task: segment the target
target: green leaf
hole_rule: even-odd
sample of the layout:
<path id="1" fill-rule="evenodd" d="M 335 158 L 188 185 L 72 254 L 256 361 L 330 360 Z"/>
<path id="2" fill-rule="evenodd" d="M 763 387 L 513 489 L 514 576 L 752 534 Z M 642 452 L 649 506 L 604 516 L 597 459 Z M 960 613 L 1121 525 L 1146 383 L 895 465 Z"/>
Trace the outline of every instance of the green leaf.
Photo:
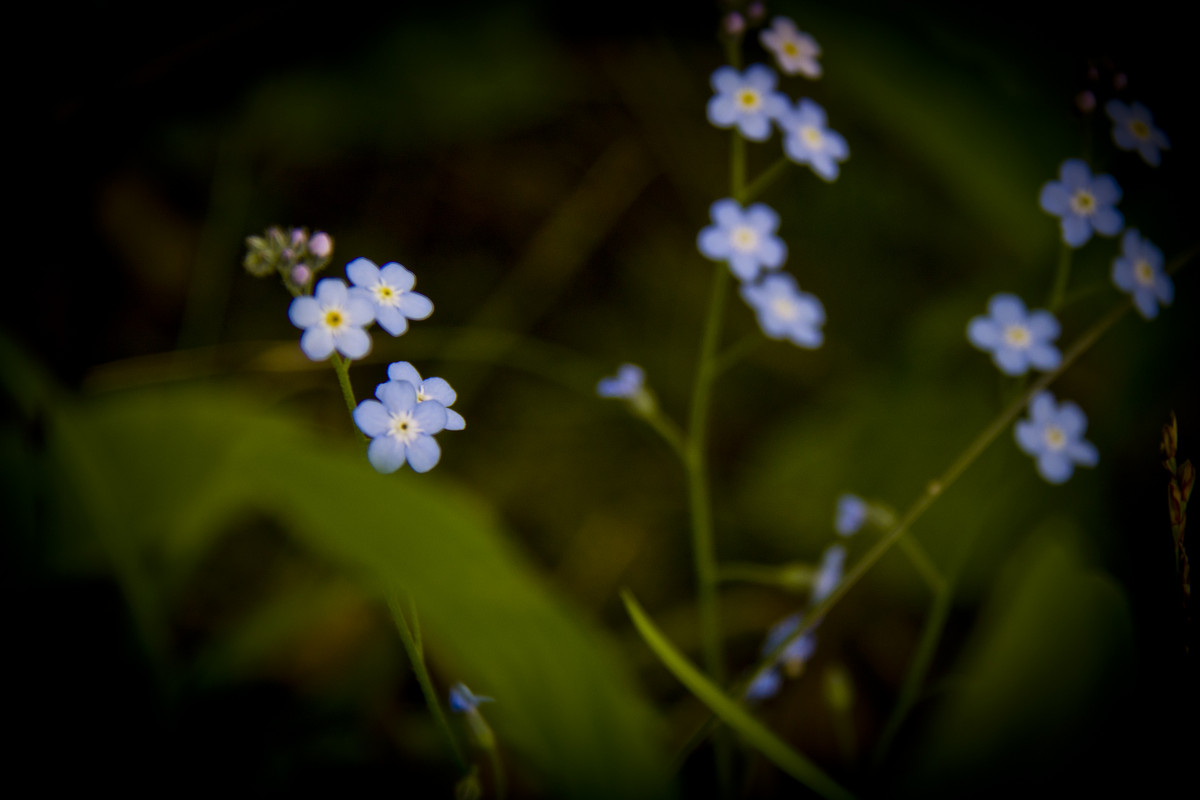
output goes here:
<path id="1" fill-rule="evenodd" d="M 624 591 L 622 595 L 626 608 L 640 634 L 666 667 L 722 720 L 783 771 L 823 796 L 829 798 L 853 798 L 851 794 L 834 781 L 812 762 L 773 734 L 698 670 L 686 657 L 667 640 L 645 613 L 630 592 Z"/>
<path id="2" fill-rule="evenodd" d="M 1123 591 L 1110 577 L 1089 567 L 1063 523 L 1034 533 L 1006 566 L 961 661 L 961 677 L 940 699 L 924 745 L 910 764 L 920 794 L 931 791 L 952 796 L 1017 775 L 1025 778 L 1061 769 L 1061 762 L 1105 719 L 1106 701 L 1121 687 L 1130 668 L 1134 651 L 1131 616 Z"/>
<path id="3" fill-rule="evenodd" d="M 671 795 L 658 720 L 608 637 L 557 597 L 511 545 L 491 514 L 474 495 L 435 474 L 418 475 L 406 470 L 388 477 L 374 472 L 347 428 L 346 446 L 334 446 L 308 435 L 305 427 L 232 393 L 194 389 L 133 392 L 92 402 L 66 413 L 57 427 L 59 450 L 86 489 L 81 496 L 99 508 L 106 530 L 116 531 L 141 548 L 137 563 L 151 563 L 167 554 L 200 553 L 231 516 L 253 509 L 278 519 L 311 550 L 378 595 L 402 587 L 420 608 L 427 651 L 442 677 L 442 693 L 457 679 L 497 699 L 485 710 L 502 746 L 558 797 L 658 797 Z M 141 574 L 143 596 L 150 585 L 164 591 L 164 573 L 147 570 Z M 469 433 L 443 437 L 443 446 L 470 447 Z"/>

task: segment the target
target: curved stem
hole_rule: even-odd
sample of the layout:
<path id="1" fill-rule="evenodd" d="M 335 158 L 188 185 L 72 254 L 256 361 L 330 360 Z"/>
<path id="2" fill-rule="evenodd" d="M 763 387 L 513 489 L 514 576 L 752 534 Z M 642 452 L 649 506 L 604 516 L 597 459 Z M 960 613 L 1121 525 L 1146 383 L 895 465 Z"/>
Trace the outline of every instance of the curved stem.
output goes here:
<path id="1" fill-rule="evenodd" d="M 409 601 L 409 615 L 413 621 L 411 629 L 405 617 L 398 597 L 394 592 L 388 595 L 388 605 L 401 640 L 436 726 L 446 742 L 461 773 L 465 775 L 469 773 L 469 766 L 442 710 L 440 702 L 428 673 L 424 660 L 419 624 L 415 604 Z"/>
<path id="2" fill-rule="evenodd" d="M 1073 249 L 1064 242 L 1061 246 L 1053 287 L 1047 305 L 1048 310 L 1052 313 L 1057 313 L 1063 305 L 1069 280 Z"/>

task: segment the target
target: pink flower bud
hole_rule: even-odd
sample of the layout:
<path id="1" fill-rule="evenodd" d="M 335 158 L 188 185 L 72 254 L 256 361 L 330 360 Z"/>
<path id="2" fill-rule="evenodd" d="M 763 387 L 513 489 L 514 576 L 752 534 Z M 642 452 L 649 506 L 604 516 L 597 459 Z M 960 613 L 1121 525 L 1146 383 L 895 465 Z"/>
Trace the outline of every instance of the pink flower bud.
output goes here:
<path id="1" fill-rule="evenodd" d="M 332 239 L 326 232 L 317 232 L 311 238 L 308 245 L 309 251 L 318 258 L 326 258 L 331 254 L 333 247 Z"/>
<path id="2" fill-rule="evenodd" d="M 302 263 L 295 266 L 292 270 L 290 276 L 293 283 L 298 286 L 305 286 L 312 276 L 312 271 L 306 264 Z"/>

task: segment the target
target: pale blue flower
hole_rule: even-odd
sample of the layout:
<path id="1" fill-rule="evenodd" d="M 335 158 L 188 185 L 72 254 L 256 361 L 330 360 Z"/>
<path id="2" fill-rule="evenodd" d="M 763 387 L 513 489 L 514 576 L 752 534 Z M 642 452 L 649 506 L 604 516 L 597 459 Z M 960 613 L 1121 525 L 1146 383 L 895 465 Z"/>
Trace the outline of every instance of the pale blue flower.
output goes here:
<path id="1" fill-rule="evenodd" d="M 860 530 L 867 520 L 869 509 L 868 504 L 863 500 L 855 495 L 847 493 L 842 495 L 838 498 L 835 519 L 835 530 L 843 536 L 849 536 Z"/>
<path id="2" fill-rule="evenodd" d="M 1090 467 L 1098 463 L 1098 452 L 1094 445 L 1083 438 L 1087 424 L 1087 417 L 1077 405 L 1067 400 L 1059 405 L 1048 391 L 1042 391 L 1033 397 L 1029 405 L 1030 417 L 1016 422 L 1015 437 L 1018 445 L 1023 451 L 1037 459 L 1037 469 L 1044 479 L 1053 484 L 1062 484 L 1070 478 L 1076 464 Z"/>
<path id="3" fill-rule="evenodd" d="M 1106 103 L 1105 110 L 1114 124 L 1112 135 L 1115 144 L 1125 151 L 1136 150 L 1147 164 L 1156 167 L 1161 163 L 1161 150 L 1170 149 L 1170 144 L 1166 134 L 1154 125 L 1152 115 L 1148 108 L 1139 102 L 1127 105 L 1118 100 L 1114 99 Z"/>
<path id="4" fill-rule="evenodd" d="M 296 327 L 304 329 L 300 343 L 301 349 L 312 361 L 326 360 L 336 350 L 349 359 L 360 359 L 370 351 L 371 339 L 364 329 L 374 320 L 374 311 L 370 302 L 352 295 L 340 279 L 326 278 L 317 283 L 314 296 L 303 296 L 295 298 L 289 307 L 289 319 Z"/>
<path id="5" fill-rule="evenodd" d="M 433 303 L 424 295 L 411 291 L 415 283 L 415 275 L 398 263 L 392 262 L 386 264 L 381 268 L 368 259 L 359 257 L 347 264 L 347 274 L 355 287 L 350 291 L 370 301 L 375 309 L 375 318 L 381 327 L 394 337 L 406 333 L 409 319 L 420 320 L 427 318 L 433 311 Z"/>
<path id="6" fill-rule="evenodd" d="M 794 22 L 786 17 L 775 17 L 770 28 L 763 30 L 760 34 L 760 40 L 764 48 L 771 51 L 775 56 L 782 72 L 789 75 L 800 73 L 811 79 L 820 78 L 823 69 L 817 59 L 821 52 L 821 48 L 812 36 L 797 29 Z"/>
<path id="7" fill-rule="evenodd" d="M 1131 295 L 1135 306 L 1145 319 L 1152 319 L 1157 316 L 1160 303 L 1165 306 L 1170 305 L 1174 297 L 1174 288 L 1172 280 L 1164 271 L 1164 260 L 1161 250 L 1139 234 L 1138 229 L 1128 229 L 1122 239 L 1122 253 L 1114 259 L 1112 266 L 1112 280 L 1119 289 Z"/>
<path id="8" fill-rule="evenodd" d="M 776 694 L 781 685 L 784 672 L 793 678 L 800 675 L 805 665 L 812 656 L 816 647 L 815 631 L 811 630 L 792 640 L 779 655 L 775 664 L 755 677 L 746 690 L 746 698 L 753 700 L 759 700 Z M 797 612 L 785 618 L 770 629 L 761 650 L 762 656 L 768 656 L 799 629 L 803 622 L 803 617 Z"/>
<path id="9" fill-rule="evenodd" d="M 460 713 L 466 713 L 475 712 L 479 704 L 485 702 L 494 702 L 494 698 L 474 694 L 463 682 L 458 682 L 449 690 L 449 701 L 451 710 Z"/>
<path id="10" fill-rule="evenodd" d="M 822 556 L 812 590 L 811 603 L 816 605 L 822 602 L 836 589 L 842 578 L 846 553 L 844 546 L 834 544 L 827 548 Z"/>
<path id="11" fill-rule="evenodd" d="M 760 64 L 753 64 L 742 73 L 730 66 L 719 67 L 711 76 L 711 85 L 716 93 L 709 101 L 707 108 L 707 117 L 712 124 L 722 128 L 737 127 L 745 138 L 761 142 L 769 137 L 771 130 L 771 120 L 786 111 L 788 103 L 786 96 L 774 90 L 778 77 L 770 68 Z"/>
<path id="12" fill-rule="evenodd" d="M 835 181 L 839 173 L 838 162 L 845 161 L 849 156 L 849 149 L 844 137 L 827 126 L 826 112 L 820 105 L 806 98 L 801 98 L 794 109 L 789 109 L 775 120 L 785 136 L 784 149 L 789 159 L 800 164 L 808 164 L 818 176 L 829 182 Z"/>
<path id="13" fill-rule="evenodd" d="M 633 400 L 644 392 L 644 371 L 639 367 L 633 364 L 626 363 L 621 365 L 616 376 L 603 378 L 597 385 L 597 394 L 601 397 L 608 398 Z"/>
<path id="14" fill-rule="evenodd" d="M 1061 218 L 1063 240 L 1072 247 L 1078 248 L 1090 240 L 1093 231 L 1106 236 L 1115 236 L 1124 225 L 1123 215 L 1113 207 L 1121 198 L 1122 192 L 1115 180 L 1109 175 L 1093 176 L 1087 164 L 1082 159 L 1067 159 L 1060 167 L 1060 180 L 1047 182 L 1041 189 L 1039 202 L 1042 209 Z"/>
<path id="15" fill-rule="evenodd" d="M 456 393 L 444 379 L 435 377 L 422 380 L 417 370 L 408 362 L 396 362 L 389 365 L 387 372 L 390 381 L 405 381 L 413 385 L 416 390 L 418 403 L 433 401 L 440 403 L 445 408 L 446 414 L 445 430 L 461 430 L 465 428 L 465 421 L 459 413 L 449 408 L 456 401 Z"/>
<path id="16" fill-rule="evenodd" d="M 710 209 L 713 224 L 703 229 L 698 236 L 698 248 L 703 255 L 715 261 L 727 261 L 732 272 L 742 281 L 754 280 L 763 269 L 772 270 L 781 267 L 787 255 L 786 245 L 775 233 L 779 225 L 779 215 L 765 204 L 756 203 L 745 209 L 731 197 L 714 202 Z"/>
<path id="17" fill-rule="evenodd" d="M 971 319 L 967 328 L 967 337 L 976 348 L 991 353 L 995 365 L 1006 374 L 1014 376 L 1023 374 L 1032 367 L 1045 372 L 1055 369 L 1061 364 L 1061 353 L 1052 343 L 1060 333 L 1060 324 L 1050 312 L 1043 310 L 1027 312 L 1024 303 L 1015 294 L 995 294 L 988 302 L 989 316 L 978 316 Z"/>
<path id="18" fill-rule="evenodd" d="M 823 334 L 821 327 L 825 321 L 825 312 L 820 300 L 813 295 L 800 291 L 794 278 L 785 272 L 766 276 L 759 284 L 743 284 L 740 290 L 743 299 L 756 311 L 760 326 L 767 336 L 774 339 L 787 339 L 799 346 L 811 349 L 820 347 L 823 342 Z"/>
<path id="19" fill-rule="evenodd" d="M 368 459 L 374 468 L 381 473 L 393 473 L 407 462 L 415 472 L 426 472 L 436 465 L 440 457 L 440 449 L 433 436 L 445 427 L 447 419 L 445 408 L 437 401 L 418 402 L 416 388 L 408 381 L 389 381 L 379 385 L 375 393 L 378 400 L 364 400 L 354 409 L 353 418 L 360 430 L 372 440 L 368 448 Z"/>

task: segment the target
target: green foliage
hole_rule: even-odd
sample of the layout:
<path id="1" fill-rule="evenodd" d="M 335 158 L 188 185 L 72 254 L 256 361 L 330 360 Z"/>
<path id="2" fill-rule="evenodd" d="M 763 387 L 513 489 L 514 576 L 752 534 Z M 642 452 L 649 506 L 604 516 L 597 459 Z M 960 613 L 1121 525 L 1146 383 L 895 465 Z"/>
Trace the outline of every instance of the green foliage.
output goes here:
<path id="1" fill-rule="evenodd" d="M 317 555 L 375 593 L 405 590 L 417 603 L 435 663 L 448 682 L 461 678 L 498 699 L 487 711 L 502 744 L 564 797 L 650 797 L 667 793 L 655 717 L 614 652 L 611 641 L 552 592 L 507 541 L 486 506 L 468 492 L 438 478 L 378 475 L 355 448 L 333 447 L 306 434 L 297 422 L 270 412 L 246 397 L 202 388 L 131 392 L 83 403 L 61 414 L 56 445 L 105 539 L 118 543 L 125 585 L 135 606 L 161 611 L 159 578 L 180 575 L 224 531 L 223 523 L 250 508 L 280 521 Z M 286 598 L 248 619 L 240 634 L 249 649 L 274 639 L 274 629 L 296 625 Z M 338 598 L 327 589 L 295 607 L 306 614 Z M 162 648 L 165 619 L 151 620 Z M 235 647 L 225 657 L 246 658 L 244 649 Z M 160 562 L 165 569 L 155 576 L 147 565 Z"/>

